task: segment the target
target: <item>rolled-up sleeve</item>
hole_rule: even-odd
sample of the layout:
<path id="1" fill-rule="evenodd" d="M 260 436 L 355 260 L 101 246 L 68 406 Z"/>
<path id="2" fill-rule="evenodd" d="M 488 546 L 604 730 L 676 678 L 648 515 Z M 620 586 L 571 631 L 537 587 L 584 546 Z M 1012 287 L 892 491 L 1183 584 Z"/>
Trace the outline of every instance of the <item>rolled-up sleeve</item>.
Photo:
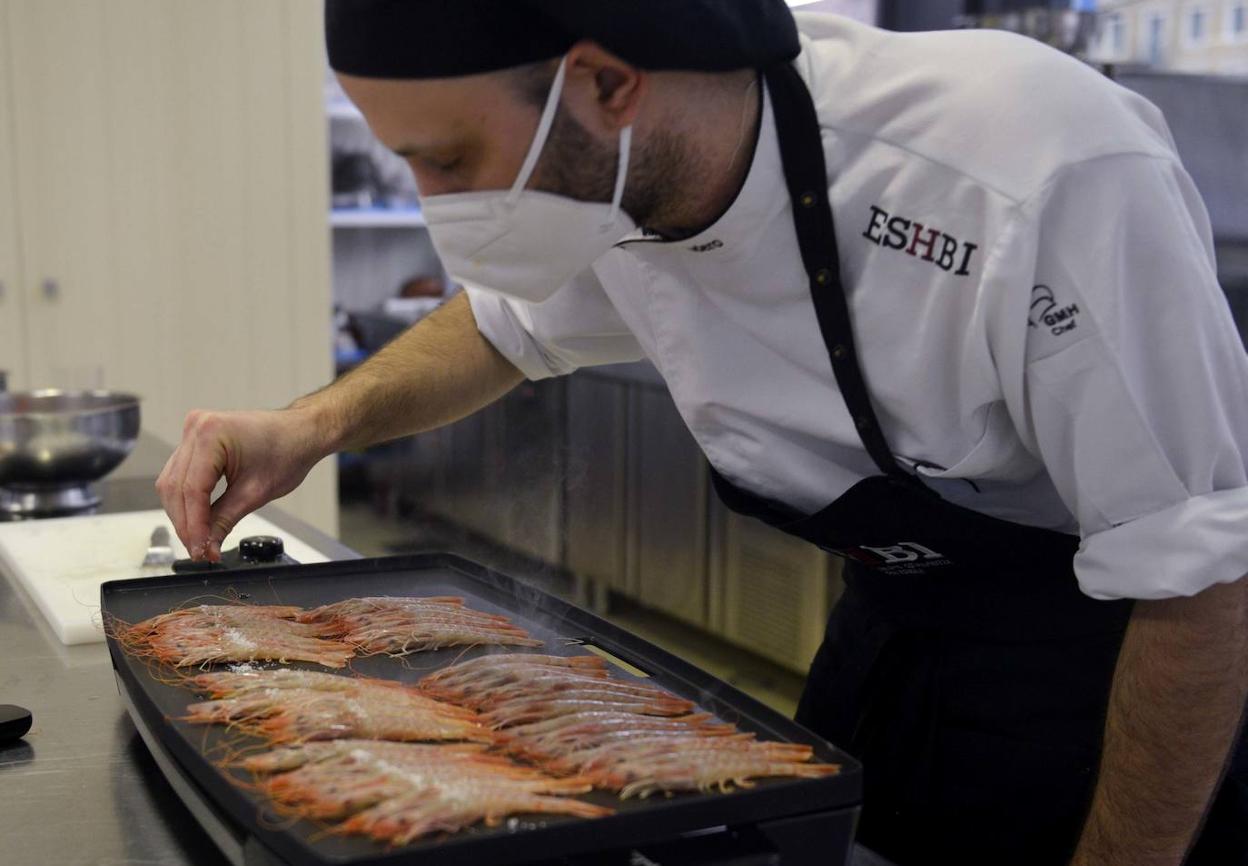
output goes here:
<path id="1" fill-rule="evenodd" d="M 491 291 L 470 286 L 465 288 L 480 332 L 505 357 L 531 381 L 569 374 L 579 368 L 640 360 L 644 354 L 636 338 L 624 323 L 593 272 L 586 271 L 542 303 L 530 303 L 509 299 Z"/>
<path id="2" fill-rule="evenodd" d="M 1073 565 L 1082 590 L 1092 597 L 1152 599 L 1195 594 L 1214 584 L 1232 582 L 1248 574 L 1248 359 L 1217 280 L 1207 216 L 1189 177 L 1176 160 L 1152 155 L 1124 155 L 1099 159 L 1067 169 L 1027 206 L 1032 223 L 1034 278 L 1025 325 L 1016 318 L 1013 327 L 1027 329 L 1014 421 L 1030 448 L 1038 454 L 1079 525 L 1082 541 Z"/>

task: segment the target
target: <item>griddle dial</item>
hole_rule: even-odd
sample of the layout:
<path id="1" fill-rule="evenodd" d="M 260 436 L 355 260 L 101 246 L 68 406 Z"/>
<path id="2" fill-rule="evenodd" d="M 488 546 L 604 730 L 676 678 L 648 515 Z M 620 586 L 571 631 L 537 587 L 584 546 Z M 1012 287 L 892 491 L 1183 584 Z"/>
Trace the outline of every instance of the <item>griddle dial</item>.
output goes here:
<path id="1" fill-rule="evenodd" d="M 243 538 L 239 543 L 238 551 L 243 563 L 275 563 L 281 560 L 284 553 L 284 544 L 281 538 L 273 536 L 262 535 Z"/>

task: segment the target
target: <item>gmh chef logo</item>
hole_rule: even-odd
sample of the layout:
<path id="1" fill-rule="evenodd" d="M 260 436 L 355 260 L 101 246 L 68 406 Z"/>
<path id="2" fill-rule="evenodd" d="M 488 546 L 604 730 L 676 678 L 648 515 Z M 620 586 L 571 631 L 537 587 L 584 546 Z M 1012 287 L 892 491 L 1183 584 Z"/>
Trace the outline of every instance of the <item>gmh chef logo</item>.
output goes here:
<path id="1" fill-rule="evenodd" d="M 968 276 L 974 254 L 979 248 L 978 244 L 961 241 L 937 228 L 889 212 L 877 206 L 871 206 L 871 218 L 863 237 L 885 249 L 897 250 L 959 276 Z"/>
<path id="2" fill-rule="evenodd" d="M 1077 319 L 1080 309 L 1077 304 L 1062 305 L 1057 301 L 1051 288 L 1046 285 L 1038 285 L 1033 288 L 1029 324 L 1031 328 L 1047 327 L 1055 337 L 1077 328 Z"/>

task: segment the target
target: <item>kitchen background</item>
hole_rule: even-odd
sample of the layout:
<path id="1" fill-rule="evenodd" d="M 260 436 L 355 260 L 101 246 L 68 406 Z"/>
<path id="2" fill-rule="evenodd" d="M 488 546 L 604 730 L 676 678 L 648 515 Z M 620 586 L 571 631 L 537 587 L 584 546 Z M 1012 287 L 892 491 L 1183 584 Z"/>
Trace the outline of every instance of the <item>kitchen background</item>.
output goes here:
<path id="1" fill-rule="evenodd" d="M 0 370 L 8 370 L 9 387 L 108 387 L 142 394 L 145 429 L 172 444 L 189 408 L 278 407 L 361 361 L 453 292 L 431 246 L 407 167 L 377 144 L 324 65 L 319 0 L 107 0 L 0 0 Z M 817 550 L 725 511 L 710 492 L 705 465 L 653 368 L 640 364 L 583 371 L 563 380 L 523 385 L 497 405 L 450 428 L 326 462 L 281 506 L 367 555 L 449 548 L 526 577 L 588 605 L 789 712 L 839 586 L 836 564 Z M 1214 219 L 1221 280 L 1243 332 L 1248 327 L 1248 0 L 1110 0 L 1042 3 L 977 0 L 810 0 L 789 5 L 834 12 L 900 30 L 982 26 L 1018 31 L 1080 57 L 1160 105 Z"/>

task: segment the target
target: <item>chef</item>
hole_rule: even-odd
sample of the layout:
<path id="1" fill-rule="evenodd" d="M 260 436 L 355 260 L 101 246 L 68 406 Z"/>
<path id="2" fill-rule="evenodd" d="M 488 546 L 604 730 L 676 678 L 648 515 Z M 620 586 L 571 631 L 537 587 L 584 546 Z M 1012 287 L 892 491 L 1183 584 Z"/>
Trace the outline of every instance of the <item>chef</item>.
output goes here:
<path id="1" fill-rule="evenodd" d="M 183 542 L 209 559 L 241 516 L 288 491 L 325 455 L 440 426 L 483 407 L 518 384 L 594 365 L 649 359 L 663 376 L 728 505 L 846 558 L 846 588 L 811 671 L 797 719 L 864 760 L 866 792 L 859 839 L 897 863 L 1165 865 L 1248 863 L 1248 773 L 1236 750 L 1248 680 L 1248 363 L 1216 280 L 1208 218 L 1157 109 L 1076 61 L 1021 37 L 988 31 L 895 35 L 826 14 L 792 15 L 781 0 L 328 0 L 329 61 L 379 139 L 411 164 L 437 251 L 465 291 L 348 376 L 278 412 L 194 412 L 158 486 Z M 210 491 L 223 475 L 229 487 L 213 504 Z"/>

